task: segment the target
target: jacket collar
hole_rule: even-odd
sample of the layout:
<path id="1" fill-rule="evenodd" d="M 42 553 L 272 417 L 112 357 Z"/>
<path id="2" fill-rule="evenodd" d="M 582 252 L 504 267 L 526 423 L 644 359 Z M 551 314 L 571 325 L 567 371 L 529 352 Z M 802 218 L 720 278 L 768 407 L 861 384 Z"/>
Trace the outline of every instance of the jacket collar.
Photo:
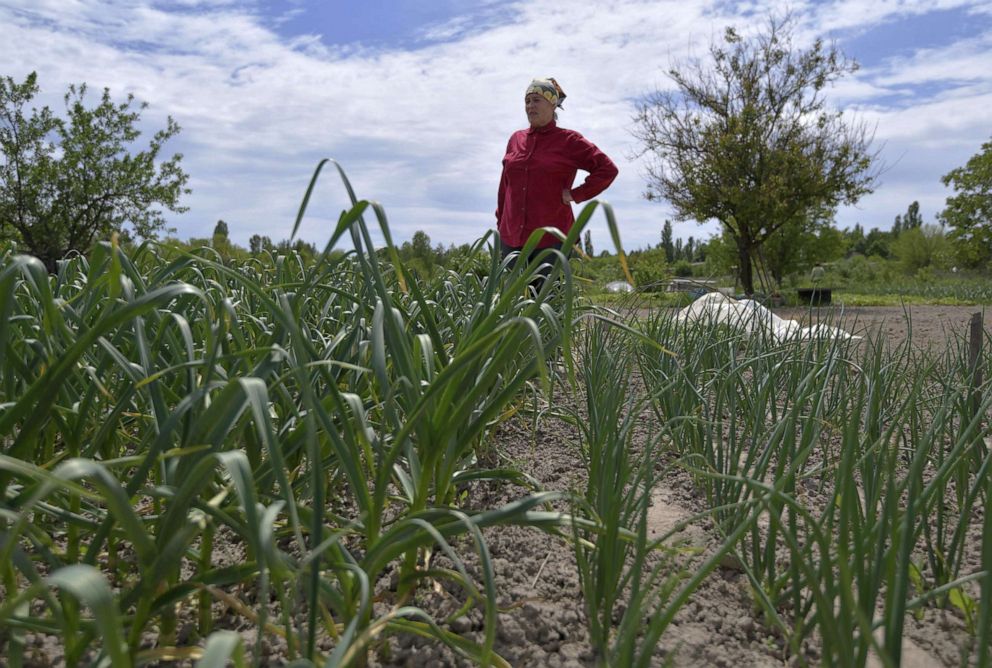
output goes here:
<path id="1" fill-rule="evenodd" d="M 543 134 L 551 131 L 557 127 L 556 121 L 552 120 L 547 124 L 538 128 L 530 127 L 526 130 L 528 134 Z"/>

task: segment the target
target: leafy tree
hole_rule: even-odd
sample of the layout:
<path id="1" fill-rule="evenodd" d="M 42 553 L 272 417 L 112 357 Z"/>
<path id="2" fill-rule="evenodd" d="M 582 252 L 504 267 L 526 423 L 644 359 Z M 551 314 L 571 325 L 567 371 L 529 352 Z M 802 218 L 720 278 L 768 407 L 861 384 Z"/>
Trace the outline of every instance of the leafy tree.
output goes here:
<path id="1" fill-rule="evenodd" d="M 949 237 L 956 244 L 960 258 L 970 266 L 988 266 L 992 261 L 992 139 L 982 145 L 981 152 L 971 157 L 963 167 L 956 168 L 942 177 L 942 183 L 953 188 L 955 195 L 947 198 L 945 208 L 937 217 L 950 228 Z"/>
<path id="2" fill-rule="evenodd" d="M 684 259 L 680 259 L 674 264 L 673 271 L 674 275 L 681 278 L 690 277 L 693 275 L 691 263 Z"/>
<path id="3" fill-rule="evenodd" d="M 179 205 L 180 197 L 190 191 L 185 187 L 188 177 L 181 168 L 181 154 L 162 160 L 160 155 L 165 142 L 181 130 L 171 117 L 167 119 L 166 128 L 155 133 L 144 150 L 132 149 L 141 133 L 137 128 L 145 103 L 136 105 L 131 94 L 123 103 L 114 103 L 107 88 L 93 107 L 86 105 L 86 85 L 71 85 L 64 97 L 65 118 L 55 116 L 48 107 L 27 111 L 27 106 L 39 91 L 36 73 L 31 73 L 21 84 L 8 77 L 0 77 L 0 235 L 15 239 L 54 271 L 57 260 L 71 250 L 86 251 L 95 239 L 130 226 L 135 236 L 153 237 L 166 226 L 160 206 L 179 213 L 187 209 Z"/>
<path id="4" fill-rule="evenodd" d="M 666 260 L 670 263 L 674 261 L 675 257 L 674 253 L 675 249 L 673 241 L 673 228 L 670 220 L 666 219 L 663 226 L 661 237 L 661 247 L 665 250 Z"/>
<path id="5" fill-rule="evenodd" d="M 414 257 L 429 261 L 433 260 L 433 252 L 429 235 L 420 230 L 415 231 L 411 240 L 411 244 Z"/>
<path id="6" fill-rule="evenodd" d="M 671 275 L 670 267 L 666 261 L 666 256 L 664 250 L 659 248 L 650 248 L 645 250 L 630 252 L 629 257 L 630 271 L 639 290 L 647 292 L 659 292 L 664 290 Z"/>
<path id="7" fill-rule="evenodd" d="M 919 212 L 919 205 L 918 201 L 913 201 L 909 206 L 906 213 L 903 217 L 903 230 L 914 229 L 919 229 L 923 224 L 923 219 Z"/>
<path id="8" fill-rule="evenodd" d="M 947 241 L 943 231 L 938 225 L 924 225 L 920 227 L 904 228 L 901 234 L 892 242 L 892 253 L 899 263 L 900 268 L 907 274 L 915 274 L 921 269 L 934 266 L 940 267 L 948 263 L 948 254 Z"/>
<path id="9" fill-rule="evenodd" d="M 692 258 L 689 262 L 703 262 L 706 258 L 706 242 L 699 239 L 688 238 L 693 243 L 692 252 Z"/>
<path id="10" fill-rule="evenodd" d="M 319 254 L 317 247 L 313 243 L 307 242 L 298 238 L 294 242 L 287 239 L 280 240 L 273 248 L 282 253 L 299 253 L 304 259 L 309 261 L 315 259 Z"/>
<path id="11" fill-rule="evenodd" d="M 686 241 L 683 251 L 683 259 L 689 262 L 693 262 L 695 259 L 695 254 L 696 248 L 695 239 L 691 236 L 689 236 Z"/>
<path id="12" fill-rule="evenodd" d="M 777 287 L 781 288 L 785 277 L 796 272 L 808 272 L 815 264 L 833 261 L 843 256 L 844 243 L 842 234 L 831 225 L 831 211 L 821 211 L 814 215 L 808 215 L 796 223 L 784 226 L 764 244 L 762 254 L 767 270 Z"/>
<path id="13" fill-rule="evenodd" d="M 710 275 L 723 275 L 732 274 L 737 277 L 736 267 L 737 257 L 736 245 L 729 235 L 722 233 L 712 235 L 704 244 L 705 249 L 706 265 L 705 272 Z"/>
<path id="14" fill-rule="evenodd" d="M 722 44 L 714 43 L 710 49 L 711 63 L 695 59 L 668 71 L 676 90 L 654 92 L 637 108 L 635 136 L 642 142 L 642 152 L 655 158 L 649 169 L 648 199 L 660 197 L 669 200 L 680 220 L 718 220 L 737 246 L 739 278 L 746 293 L 754 292 L 753 263 L 758 249 L 784 226 L 797 223 L 812 209 L 854 202 L 873 189 L 876 175 L 872 170 L 871 135 L 864 124 L 847 124 L 841 113 L 825 105 L 824 88 L 858 67 L 818 39 L 805 51 L 794 46 L 788 17 L 782 20 L 770 19 L 765 30 L 748 39 L 727 27 Z"/>
<path id="15" fill-rule="evenodd" d="M 429 235 L 424 231 L 416 230 L 410 240 L 401 244 L 397 250 L 400 258 L 408 269 L 416 273 L 423 278 L 429 277 L 433 273 L 435 266 L 439 264 L 441 257 L 437 255 L 432 247 Z"/>
<path id="16" fill-rule="evenodd" d="M 436 258 L 436 264 L 447 269 L 454 270 L 459 273 L 466 273 L 473 271 L 479 275 L 488 272 L 490 257 L 487 250 L 483 247 L 468 243 L 464 243 L 456 246 L 452 242 L 445 251 Z"/>
<path id="17" fill-rule="evenodd" d="M 918 201 L 913 201 L 909 206 L 905 215 L 896 215 L 890 234 L 893 241 L 899 237 L 904 232 L 911 229 L 917 229 L 921 227 L 923 223 L 923 219 L 919 212 L 919 205 Z"/>
<path id="18" fill-rule="evenodd" d="M 583 249 L 586 254 L 590 257 L 594 257 L 594 250 L 591 237 L 591 232 L 588 230 L 586 230 L 584 236 L 584 245 Z"/>
<path id="19" fill-rule="evenodd" d="M 873 257 L 857 254 L 838 262 L 832 268 L 832 273 L 844 284 L 848 286 L 863 286 L 881 283 L 891 286 L 896 278 L 892 272 L 892 264 L 885 260 L 878 257 Z"/>
<path id="20" fill-rule="evenodd" d="M 249 251 L 253 254 L 258 254 L 265 250 L 272 249 L 273 245 L 270 237 L 253 234 L 249 240 Z"/>
<path id="21" fill-rule="evenodd" d="M 229 229 L 227 223 L 223 220 L 218 220 L 218 221 L 214 228 L 213 235 L 215 238 L 220 237 L 224 239 L 224 240 L 228 239 L 229 233 Z"/>
<path id="22" fill-rule="evenodd" d="M 212 247 L 214 248 L 223 254 L 225 254 L 230 250 L 230 246 L 228 236 L 228 226 L 226 222 L 219 219 L 215 226 L 212 237 Z"/>
<path id="23" fill-rule="evenodd" d="M 22 84 L 17 84 L 8 77 L 0 78 L 0 145 L 3 161 L 0 165 L 0 238 L 18 238 L 18 224 L 30 217 L 34 205 L 50 197 L 49 167 L 55 148 L 48 139 L 58 122 L 47 107 L 39 111 L 33 109 L 31 116 L 25 115 L 24 108 L 37 93 L 36 76 L 33 72 Z"/>
<path id="24" fill-rule="evenodd" d="M 853 254 L 855 253 L 865 255 L 866 253 L 866 239 L 864 229 L 858 222 L 852 228 L 843 233 L 843 242 L 847 249 L 848 253 Z"/>
<path id="25" fill-rule="evenodd" d="M 875 256 L 888 259 L 891 255 L 890 243 L 892 238 L 890 234 L 873 227 L 865 237 L 864 248 L 865 246 L 864 254 L 867 256 Z"/>

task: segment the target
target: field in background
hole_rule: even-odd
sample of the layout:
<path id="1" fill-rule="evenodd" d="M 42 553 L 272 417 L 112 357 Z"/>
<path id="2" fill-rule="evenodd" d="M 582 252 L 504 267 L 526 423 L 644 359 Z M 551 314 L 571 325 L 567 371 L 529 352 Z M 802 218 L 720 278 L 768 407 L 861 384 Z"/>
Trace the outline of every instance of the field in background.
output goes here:
<path id="1" fill-rule="evenodd" d="M 890 306 L 908 304 L 980 305 L 992 303 L 992 276 L 987 271 L 970 271 L 929 266 L 910 272 L 897 260 L 852 253 L 846 257 L 823 264 L 824 274 L 815 285 L 832 289 L 836 303 L 854 306 Z M 683 305 L 693 295 L 671 290 L 673 281 L 685 283 L 695 280 L 710 286 L 727 289 L 737 296 L 743 296 L 733 273 L 722 255 L 706 256 L 704 243 L 699 254 L 706 259 L 690 263 L 686 260 L 668 261 L 664 249 L 658 247 L 630 252 L 628 257 L 635 284 L 646 305 Z M 571 262 L 579 290 L 600 302 L 611 303 L 623 299 L 609 293 L 609 283 L 626 280 L 616 257 L 604 252 L 595 257 L 573 255 Z M 770 302 L 772 296 L 787 305 L 798 305 L 798 289 L 812 287 L 811 264 L 784 276 L 780 285 L 769 275 L 758 270 L 757 299 Z"/>

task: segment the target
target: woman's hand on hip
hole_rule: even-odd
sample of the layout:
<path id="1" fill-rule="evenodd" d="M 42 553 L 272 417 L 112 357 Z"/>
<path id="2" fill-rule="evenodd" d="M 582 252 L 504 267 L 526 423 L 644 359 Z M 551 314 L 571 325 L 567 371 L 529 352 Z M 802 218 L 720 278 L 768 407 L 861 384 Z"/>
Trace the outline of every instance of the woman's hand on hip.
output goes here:
<path id="1" fill-rule="evenodd" d="M 562 200 L 563 204 L 571 204 L 574 200 L 571 194 L 569 189 L 562 189 Z"/>

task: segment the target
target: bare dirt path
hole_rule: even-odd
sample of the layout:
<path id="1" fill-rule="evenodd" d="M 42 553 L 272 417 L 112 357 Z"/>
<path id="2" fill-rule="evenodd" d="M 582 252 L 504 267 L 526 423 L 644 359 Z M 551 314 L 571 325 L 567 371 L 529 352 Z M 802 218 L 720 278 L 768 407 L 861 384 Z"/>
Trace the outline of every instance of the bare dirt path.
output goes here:
<path id="1" fill-rule="evenodd" d="M 969 330 L 969 324 L 973 313 L 984 312 L 985 331 L 992 329 L 992 305 L 952 306 L 926 305 L 870 307 L 845 307 L 840 304 L 828 307 L 812 308 L 808 307 L 802 308 L 794 307 L 773 309 L 781 317 L 801 321 L 804 325 L 824 322 L 842 327 L 852 334 L 863 335 L 869 332 L 879 332 L 892 344 L 900 343 L 911 337 L 913 344 L 919 346 L 945 346 L 954 342 L 957 337 L 967 337 Z"/>

